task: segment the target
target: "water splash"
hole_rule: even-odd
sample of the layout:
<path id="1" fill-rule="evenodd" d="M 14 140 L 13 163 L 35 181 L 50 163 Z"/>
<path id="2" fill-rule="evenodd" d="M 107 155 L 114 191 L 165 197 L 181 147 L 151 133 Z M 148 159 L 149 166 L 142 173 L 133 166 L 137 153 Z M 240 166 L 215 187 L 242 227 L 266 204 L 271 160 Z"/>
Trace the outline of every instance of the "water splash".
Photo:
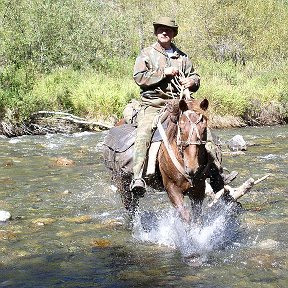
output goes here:
<path id="1" fill-rule="evenodd" d="M 179 251 L 184 259 L 191 259 L 195 260 L 195 256 L 201 263 L 205 261 L 210 252 L 219 249 L 223 249 L 234 244 L 238 240 L 240 232 L 240 222 L 237 216 L 239 211 L 233 204 L 226 204 L 220 202 L 211 209 L 203 209 L 197 222 L 193 222 L 189 224 L 185 223 L 174 209 L 165 210 L 155 212 L 151 211 L 140 212 L 135 218 L 132 233 L 133 237 L 139 241 L 160 245 L 164 245 Z"/>

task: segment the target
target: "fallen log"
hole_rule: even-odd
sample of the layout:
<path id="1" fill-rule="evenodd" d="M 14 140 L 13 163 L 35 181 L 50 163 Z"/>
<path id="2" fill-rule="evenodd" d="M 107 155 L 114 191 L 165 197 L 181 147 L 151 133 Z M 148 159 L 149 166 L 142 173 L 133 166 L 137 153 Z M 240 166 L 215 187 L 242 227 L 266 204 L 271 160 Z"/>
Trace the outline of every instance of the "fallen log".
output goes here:
<path id="1" fill-rule="evenodd" d="M 251 190 L 253 186 L 261 182 L 270 176 L 272 174 L 268 174 L 264 176 L 256 180 L 256 181 L 252 178 L 250 178 L 243 183 L 243 184 L 236 188 L 232 188 L 231 186 L 227 185 L 225 185 L 223 189 L 214 194 L 211 186 L 206 180 L 206 192 L 205 190 L 206 195 L 212 198 L 212 202 L 207 205 L 211 207 L 223 196 L 227 194 L 228 194 L 236 201 Z"/>
<path id="2" fill-rule="evenodd" d="M 34 113 L 30 116 L 33 122 L 33 119 L 41 118 L 49 116 L 56 116 L 55 119 L 58 120 L 62 120 L 67 121 L 73 124 L 75 124 L 81 126 L 95 126 L 100 129 L 103 130 L 107 130 L 113 127 L 112 125 L 106 124 L 101 122 L 93 121 L 88 121 L 83 118 L 74 115 L 69 113 L 64 112 L 46 111 L 39 111 Z"/>

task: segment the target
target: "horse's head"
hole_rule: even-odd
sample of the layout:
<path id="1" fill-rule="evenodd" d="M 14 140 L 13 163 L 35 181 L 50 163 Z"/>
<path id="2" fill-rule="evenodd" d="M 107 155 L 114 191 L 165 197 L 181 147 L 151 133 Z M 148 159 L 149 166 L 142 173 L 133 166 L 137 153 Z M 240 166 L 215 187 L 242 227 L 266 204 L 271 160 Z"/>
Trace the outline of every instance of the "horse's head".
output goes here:
<path id="1" fill-rule="evenodd" d="M 205 167 L 207 159 L 205 149 L 205 145 L 207 138 L 207 117 L 205 116 L 205 112 L 208 108 L 209 103 L 207 99 L 201 100 L 203 101 L 192 99 L 194 100 L 179 100 L 179 112 L 178 125 L 177 138 L 176 142 L 181 155 L 182 155 L 184 164 L 184 170 L 192 179 L 199 170 L 200 167 Z"/>

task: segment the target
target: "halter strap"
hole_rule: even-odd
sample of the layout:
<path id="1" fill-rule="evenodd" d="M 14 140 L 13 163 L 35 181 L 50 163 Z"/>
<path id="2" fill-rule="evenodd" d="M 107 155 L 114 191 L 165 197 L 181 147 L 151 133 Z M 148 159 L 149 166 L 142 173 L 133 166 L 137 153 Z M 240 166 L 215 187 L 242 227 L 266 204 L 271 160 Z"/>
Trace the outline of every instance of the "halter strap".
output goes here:
<path id="1" fill-rule="evenodd" d="M 191 145 L 205 145 L 206 143 L 206 141 L 201 140 L 200 134 L 198 128 L 197 129 L 197 124 L 202 120 L 203 116 L 201 113 L 196 121 L 197 122 L 192 122 L 188 116 L 196 112 L 189 110 L 185 110 L 182 115 L 186 116 L 186 117 L 191 125 L 192 127 L 189 132 L 188 139 L 185 141 L 181 140 L 181 132 L 178 124 L 177 141 L 177 145 L 180 146 L 185 147 Z M 195 141 L 191 141 L 194 131 L 196 132 L 197 138 L 199 140 Z"/>

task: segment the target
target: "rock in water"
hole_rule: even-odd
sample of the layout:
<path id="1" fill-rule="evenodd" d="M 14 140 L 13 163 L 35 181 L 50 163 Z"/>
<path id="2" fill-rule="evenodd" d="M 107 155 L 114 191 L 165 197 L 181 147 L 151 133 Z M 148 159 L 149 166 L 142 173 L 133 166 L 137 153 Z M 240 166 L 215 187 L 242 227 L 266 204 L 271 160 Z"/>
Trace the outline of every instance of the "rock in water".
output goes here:
<path id="1" fill-rule="evenodd" d="M 247 144 L 244 139 L 241 135 L 235 135 L 232 139 L 228 140 L 227 143 L 228 148 L 232 151 L 246 151 L 247 149 Z"/>
<path id="2" fill-rule="evenodd" d="M 277 248 L 278 244 L 278 242 L 272 239 L 268 239 L 261 241 L 258 245 L 260 248 L 265 249 L 273 249 Z"/>
<path id="3" fill-rule="evenodd" d="M 5 211 L 0 211 L 0 222 L 5 222 L 11 218 L 11 214 L 9 212 Z"/>

